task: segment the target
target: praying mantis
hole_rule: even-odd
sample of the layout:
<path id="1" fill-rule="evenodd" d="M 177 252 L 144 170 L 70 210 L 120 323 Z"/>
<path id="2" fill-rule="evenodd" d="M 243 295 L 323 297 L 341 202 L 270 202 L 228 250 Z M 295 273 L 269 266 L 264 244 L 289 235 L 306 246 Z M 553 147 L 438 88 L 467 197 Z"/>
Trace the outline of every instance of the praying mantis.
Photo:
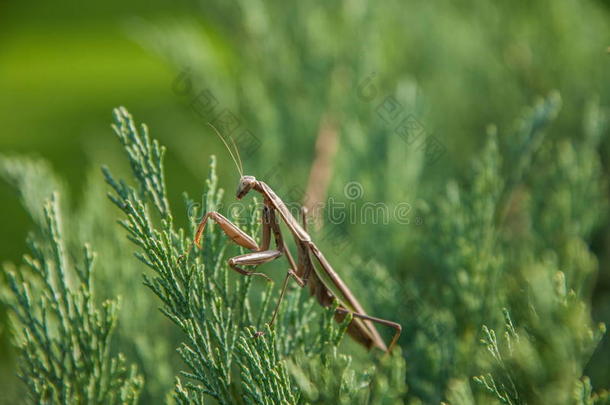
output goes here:
<path id="1" fill-rule="evenodd" d="M 307 213 L 305 209 L 301 210 L 302 224 L 295 218 L 285 204 L 270 186 L 252 176 L 243 174 L 243 167 L 237 146 L 233 140 L 235 155 L 220 133 L 210 124 L 229 152 L 240 174 L 240 179 L 235 198 L 240 200 L 252 190 L 261 194 L 263 198 L 262 225 L 262 236 L 260 245 L 249 235 L 217 211 L 207 212 L 199 222 L 194 238 L 194 244 L 201 249 L 201 241 L 208 221 L 211 220 L 217 223 L 225 234 L 236 244 L 253 252 L 229 258 L 228 264 L 231 269 L 245 276 L 259 276 L 271 281 L 266 274 L 247 270 L 243 266 L 258 266 L 272 261 L 284 255 L 290 265 L 283 282 L 279 297 L 269 324 L 272 329 L 291 277 L 302 288 L 309 286 L 309 291 L 323 307 L 329 307 L 336 298 L 338 305 L 335 316 L 338 322 L 342 321 L 349 312 L 353 318 L 347 329 L 347 333 L 357 342 L 369 349 L 375 347 L 390 353 L 402 331 L 401 324 L 367 315 L 362 306 L 333 268 L 307 232 Z M 278 215 L 284 223 L 293 237 L 298 252 L 296 263 L 286 244 L 278 220 Z M 387 347 L 373 323 L 389 326 L 395 330 L 394 336 Z M 276 248 L 271 248 L 271 235 L 273 235 Z M 261 336 L 263 332 L 257 332 L 254 336 Z"/>

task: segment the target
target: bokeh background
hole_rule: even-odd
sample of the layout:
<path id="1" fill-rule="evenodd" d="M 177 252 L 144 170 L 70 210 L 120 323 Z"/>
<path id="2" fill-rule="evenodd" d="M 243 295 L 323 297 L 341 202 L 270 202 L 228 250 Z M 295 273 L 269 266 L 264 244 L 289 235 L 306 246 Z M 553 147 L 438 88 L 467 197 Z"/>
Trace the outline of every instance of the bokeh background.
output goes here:
<path id="1" fill-rule="evenodd" d="M 77 210 L 87 198 L 84 192 L 88 176 L 103 164 L 125 166 L 119 146 L 109 130 L 112 108 L 123 104 L 168 147 L 167 166 L 170 195 L 178 203 L 184 190 L 197 197 L 207 172 L 209 154 L 218 155 L 220 182 L 231 199 L 238 176 L 223 146 L 205 123 L 211 118 L 193 108 L 193 98 L 206 89 L 218 103 L 217 111 L 230 111 L 256 140 L 257 147 L 244 157 L 245 172 L 262 177 L 292 200 L 301 200 L 315 159 L 317 136 L 326 125 L 338 137 L 326 195 L 350 202 L 344 191 L 347 183 L 357 181 L 364 193 L 358 202 L 410 203 L 413 215 L 412 224 L 344 224 L 339 227 L 349 241 L 349 249 L 339 249 L 373 259 L 402 281 L 409 280 L 408 266 L 420 265 L 413 235 L 432 213 L 426 210 L 445 190 L 447 180 L 463 178 L 483 147 L 490 125 L 497 127 L 500 144 L 510 146 L 521 116 L 541 97 L 561 97 L 561 109 L 548 131 L 554 139 L 579 140 L 588 105 L 610 106 L 610 2 L 601 0 L 479 1 L 388 1 L 373 5 L 363 1 L 262 2 L 180 1 L 171 3 L 158 1 L 107 2 L 80 4 L 63 0 L 34 4 L 9 0 L 0 3 L 0 152 L 36 155 L 46 159 L 65 183 L 71 210 Z M 11 187 L 3 181 L 0 185 L 1 230 L 0 259 L 17 262 L 25 249 L 25 238 L 31 224 Z M 607 220 L 596 223 L 588 244 L 600 263 L 590 296 L 594 320 L 610 322 L 610 227 Z M 393 131 L 399 121 L 386 122 L 377 112 L 389 96 L 395 113 L 413 117 L 421 131 L 439 144 L 442 152 L 432 157 Z M 610 378 L 607 362 L 598 361 L 587 370 L 595 385 L 607 388 Z M 11 375 L 13 364 L 7 328 L 0 324 L 4 375 Z M 604 174 L 608 176 L 608 139 L 599 144 Z M 604 339 L 594 357 L 610 359 L 608 338 Z M 392 310 L 379 309 L 380 313 L 392 318 Z M 338 241 L 331 239 L 324 242 L 329 248 Z M 178 221 L 186 223 L 186 210 Z M 117 238 L 124 239 L 117 227 Z"/>

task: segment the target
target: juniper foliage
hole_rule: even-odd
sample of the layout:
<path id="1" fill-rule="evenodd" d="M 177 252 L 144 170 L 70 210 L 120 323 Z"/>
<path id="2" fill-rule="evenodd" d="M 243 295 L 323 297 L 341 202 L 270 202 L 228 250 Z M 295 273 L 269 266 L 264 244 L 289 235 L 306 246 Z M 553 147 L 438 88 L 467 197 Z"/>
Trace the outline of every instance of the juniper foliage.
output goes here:
<path id="1" fill-rule="evenodd" d="M 32 403 L 111 403 L 136 404 L 143 381 L 133 366 L 129 367 L 122 354 L 114 355 L 111 351 L 111 337 L 116 326 L 118 307 L 118 300 L 106 300 L 99 306 L 95 304 L 92 283 L 94 254 L 89 246 L 85 244 L 78 264 L 72 263 L 65 251 L 64 241 L 58 215 L 58 197 L 55 193 L 51 199 L 46 201 L 39 226 L 39 234 L 30 236 L 27 243 L 32 254 L 23 256 L 25 265 L 19 269 L 6 265 L 5 272 L 9 289 L 3 293 L 3 301 L 9 306 L 16 331 L 14 338 L 20 357 L 20 376 L 26 385 Z"/>
<path id="2" fill-rule="evenodd" d="M 22 373 L 35 395 L 78 400 L 92 394 L 110 402 L 135 402 L 142 382 L 110 346 L 108 340 L 118 318 L 114 304 L 98 305 L 94 298 L 90 249 L 86 249 L 79 260 L 67 260 L 60 245 L 71 251 L 90 235 L 108 257 L 98 261 L 103 288 L 131 302 L 133 311 L 122 311 L 116 345 L 147 374 L 143 397 L 159 403 L 173 385 L 170 403 L 371 403 L 532 404 L 549 402 L 581 405 L 608 403 L 608 392 L 594 389 L 584 370 L 606 328 L 592 320 L 588 299 L 597 262 L 586 243 L 607 207 L 598 151 L 608 118 L 592 103 L 579 142 L 549 138 L 549 129 L 559 110 L 560 98 L 553 94 L 523 115 L 512 144 L 503 143 L 494 127 L 489 129 L 486 145 L 466 179 L 448 182 L 445 195 L 419 208 L 429 221 L 412 239 L 425 248 L 405 287 L 389 281 L 388 269 L 379 263 L 356 256 L 341 270 L 367 303 L 382 301 L 405 325 L 405 334 L 395 355 L 382 358 L 342 343 L 348 319 L 338 326 L 333 319 L 333 308 L 322 309 L 302 288 L 291 289 L 282 305 L 275 330 L 265 327 L 278 298 L 275 285 L 230 273 L 225 259 L 244 250 L 230 245 L 224 233 L 211 222 L 206 231 L 203 249 L 190 248 L 198 216 L 190 217 L 186 231 L 177 226 L 169 201 L 163 162 L 165 149 L 121 107 L 114 112 L 114 129 L 128 157 L 134 184 L 116 178 L 107 167 L 102 170 L 111 190 L 110 199 L 123 214 L 120 222 L 131 244 L 117 243 L 114 227 L 94 196 L 66 225 L 76 236 L 66 239 L 59 233 L 57 200 L 51 200 L 35 222 L 42 227 L 36 243 L 31 244 L 34 259 L 28 261 L 30 272 L 8 271 L 11 289 L 3 298 L 13 309 L 17 328 L 25 328 L 16 341 L 22 352 Z M 47 170 L 43 164 L 16 158 L 4 159 L 4 175 L 20 190 L 25 207 L 33 207 L 47 192 L 34 193 L 37 176 Z M 185 194 L 185 210 L 190 213 L 224 209 L 213 157 L 201 207 Z M 245 212 L 225 212 L 249 234 L 259 235 L 260 214 L 255 201 Z M 93 350 L 88 364 L 78 357 L 55 364 L 50 357 L 63 351 L 69 355 Z M 165 351 L 151 348 L 151 342 L 177 349 L 181 362 L 175 365 Z M 49 338 L 36 339 L 40 331 L 46 317 L 55 319 L 57 327 L 49 329 Z M 158 305 L 170 324 L 159 323 L 153 310 Z M 135 250 L 139 264 L 131 263 L 125 253 Z M 93 196 L 101 193 L 100 185 L 89 188 Z M 46 349 L 46 340 L 54 341 L 55 351 Z M 46 273 L 44 263 L 61 272 Z M 366 279 L 353 269 L 368 269 Z M 52 373 L 67 368 L 58 381 Z M 29 290 L 42 300 L 28 299 Z M 137 281 L 144 266 L 143 285 Z M 263 336 L 252 338 L 257 331 L 265 331 Z"/>
<path id="3" fill-rule="evenodd" d="M 396 403 L 444 397 L 452 403 L 465 404 L 491 400 L 485 390 L 503 404 L 540 403 L 551 397 L 558 403 L 604 403 L 608 396 L 604 390 L 595 394 L 588 379 L 583 376 L 585 365 L 605 329 L 591 321 L 585 298 L 596 265 L 584 242 L 602 217 L 604 188 L 596 151 L 606 125 L 593 106 L 582 142 L 544 142 L 545 128 L 558 112 L 559 100 L 555 94 L 532 110 L 517 127 L 517 141 L 503 160 L 495 129 L 490 129 L 487 146 L 474 166 L 468 186 L 449 182 L 446 196 L 428 209 L 437 213 L 421 238 L 434 241 L 435 247 L 428 252 L 443 251 L 444 256 L 432 255 L 428 262 L 433 270 L 417 278 L 416 288 L 410 289 L 415 318 L 404 313 L 412 369 L 407 372 L 401 355 L 378 364 L 362 358 L 339 354 L 337 347 L 347 325 L 334 326 L 331 308 L 320 312 L 299 288 L 288 293 L 275 332 L 264 328 L 275 300 L 272 284 L 263 291 L 259 303 L 250 278 L 230 277 L 225 264 L 227 238 L 212 224 L 207 230 L 204 250 L 188 250 L 196 221 L 190 221 L 189 233 L 175 227 L 168 200 L 163 168 L 164 148 L 151 138 L 145 125 L 138 129 L 125 109 L 116 109 L 114 129 L 128 156 L 137 187 L 115 179 L 106 167 L 103 174 L 114 191 L 109 197 L 127 216 L 121 222 L 138 251 L 135 256 L 154 272 L 152 276 L 145 274 L 144 282 L 162 303 L 161 310 L 181 332 L 179 352 L 184 365 L 174 387 L 174 400 L 180 403 L 203 403 L 208 396 L 221 403 L 351 403 Z M 111 401 L 135 401 L 141 380 L 133 374 L 126 375 L 121 356 L 109 361 L 108 339 L 72 339 L 81 328 L 107 338 L 116 321 L 116 307 L 104 303 L 101 314 L 93 309 L 91 277 L 92 254 L 86 248 L 84 270 L 74 269 L 82 288 L 73 295 L 65 295 L 54 308 L 49 302 L 58 295 L 52 290 L 42 295 L 38 309 L 31 311 L 28 290 L 38 283 L 11 270 L 7 273 L 13 292 L 5 298 L 17 316 L 17 324 L 26 327 L 20 346 L 24 354 L 24 377 L 35 395 L 68 399 L 97 395 L 104 399 L 105 388 L 87 378 L 78 359 L 45 369 L 32 359 L 54 355 L 44 344 L 53 339 L 38 329 L 45 324 L 47 306 L 54 309 L 61 334 L 55 344 L 67 352 L 87 352 L 78 344 L 101 342 L 103 356 L 93 358 L 93 369 L 108 373 L 108 387 L 122 387 Z M 47 289 L 57 288 L 52 280 L 59 280 L 60 291 L 68 291 L 65 275 L 55 204 L 41 213 L 32 213 L 54 258 L 53 266 L 41 266 L 48 254 L 36 244 L 30 245 L 36 259 L 27 262 Z M 36 207 L 35 191 L 48 190 L 35 185 L 44 169 L 44 164 L 5 158 L 4 174 L 20 190 L 25 207 Z M 202 212 L 221 208 L 222 196 L 212 158 Z M 258 235 L 259 212 L 252 206 L 242 222 L 252 235 Z M 386 269 L 371 262 L 363 263 L 354 258 L 354 267 L 375 268 L 381 287 Z M 139 357 L 144 369 L 153 369 L 159 357 Z M 471 343 L 480 327 L 484 351 Z M 443 277 L 446 281 L 440 291 L 427 281 Z M 534 192 L 543 184 L 554 186 L 543 197 Z M 55 277 L 43 272 L 46 267 L 60 269 Z M 69 370 L 60 377 L 52 376 L 53 369 Z M 259 339 L 251 338 L 258 329 L 267 333 Z M 186 206 L 192 208 L 195 202 L 185 195 Z M 431 386 L 433 381 L 445 381 L 441 386 Z M 413 391 L 408 392 L 404 381 L 409 381 Z M 42 322 L 30 317 L 39 312 Z M 566 367 L 553 368 L 558 361 Z"/>

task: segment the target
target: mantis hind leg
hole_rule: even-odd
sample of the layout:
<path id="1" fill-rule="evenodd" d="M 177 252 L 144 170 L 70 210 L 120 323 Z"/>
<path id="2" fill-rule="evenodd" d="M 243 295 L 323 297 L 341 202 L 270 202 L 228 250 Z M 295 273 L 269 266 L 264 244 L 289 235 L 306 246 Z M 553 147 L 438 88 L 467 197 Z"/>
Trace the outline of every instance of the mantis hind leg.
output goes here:
<path id="1" fill-rule="evenodd" d="M 346 314 L 351 313 L 353 317 L 354 317 L 366 320 L 390 327 L 394 329 L 395 333 L 387 349 L 387 352 L 390 353 L 398 340 L 400 336 L 402 329 L 401 325 L 395 322 L 394 322 L 380 318 L 372 317 L 368 315 L 355 312 L 347 310 L 344 308 L 340 307 L 335 311 L 341 314 Z"/>

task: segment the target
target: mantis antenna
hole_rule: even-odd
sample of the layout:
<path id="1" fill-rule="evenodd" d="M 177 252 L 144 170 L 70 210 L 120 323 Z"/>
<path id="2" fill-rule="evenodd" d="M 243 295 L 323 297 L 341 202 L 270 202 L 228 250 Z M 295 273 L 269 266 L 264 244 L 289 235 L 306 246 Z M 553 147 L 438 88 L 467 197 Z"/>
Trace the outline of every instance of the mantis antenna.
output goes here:
<path id="1" fill-rule="evenodd" d="M 218 130 L 212 123 L 208 122 L 208 125 L 214 130 L 217 135 L 221 140 L 227 149 L 231 157 L 234 162 L 241 177 L 243 177 L 243 172 L 242 168 L 235 156 L 231 150 L 231 149 L 226 141 Z M 236 152 L 239 157 L 239 152 L 232 138 L 229 138 L 232 140 L 235 147 Z M 241 162 L 240 158 L 239 162 Z"/>
<path id="2" fill-rule="evenodd" d="M 237 146 L 235 141 L 233 137 L 229 136 L 229 137 L 231 140 L 234 147 L 234 149 L 237 155 L 238 160 L 240 165 L 242 175 L 243 177 L 243 162 L 240 155 L 238 146 Z"/>

